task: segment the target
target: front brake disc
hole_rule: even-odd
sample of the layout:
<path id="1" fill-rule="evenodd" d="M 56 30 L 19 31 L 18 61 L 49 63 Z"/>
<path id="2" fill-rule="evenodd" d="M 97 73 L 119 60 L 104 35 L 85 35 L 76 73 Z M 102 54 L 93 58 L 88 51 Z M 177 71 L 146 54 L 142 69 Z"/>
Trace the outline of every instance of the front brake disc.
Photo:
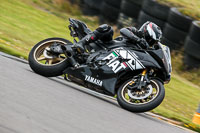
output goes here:
<path id="1" fill-rule="evenodd" d="M 139 100 L 144 99 L 148 97 L 152 94 L 153 90 L 153 87 L 150 85 L 148 85 L 145 89 L 145 91 L 144 89 L 142 94 L 141 95 L 141 91 L 136 91 L 138 90 L 133 91 L 135 90 L 129 90 L 128 88 L 128 93 L 129 97 L 133 98 L 131 99 Z"/>

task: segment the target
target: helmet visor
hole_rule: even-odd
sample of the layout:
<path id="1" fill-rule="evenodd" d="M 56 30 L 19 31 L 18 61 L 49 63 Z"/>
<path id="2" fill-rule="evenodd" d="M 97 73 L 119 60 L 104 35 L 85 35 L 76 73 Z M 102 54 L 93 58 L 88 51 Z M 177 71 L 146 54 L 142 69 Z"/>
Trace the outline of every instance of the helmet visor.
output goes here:
<path id="1" fill-rule="evenodd" d="M 158 42 L 158 41 L 153 39 L 150 35 L 146 35 L 145 38 L 149 45 L 152 46 Z M 147 34 L 148 34 L 148 33 L 147 32 Z"/>

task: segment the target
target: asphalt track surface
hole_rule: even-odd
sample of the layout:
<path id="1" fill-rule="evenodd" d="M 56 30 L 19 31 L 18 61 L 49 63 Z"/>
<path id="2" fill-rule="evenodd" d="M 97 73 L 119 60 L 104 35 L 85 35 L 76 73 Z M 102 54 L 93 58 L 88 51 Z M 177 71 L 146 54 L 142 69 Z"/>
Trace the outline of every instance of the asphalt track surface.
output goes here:
<path id="1" fill-rule="evenodd" d="M 7 57 L 2 53 L 0 53 L 0 133 L 79 133 L 126 133 L 130 132 L 135 133 L 184 133 L 189 131 L 187 131 L 150 116 L 144 113 L 136 114 L 125 110 L 119 107 L 117 103 L 109 98 L 105 98 L 92 92 L 85 90 L 78 86 L 57 77 L 53 78 L 47 78 L 34 73 L 27 64 L 22 61 L 17 61 Z"/>

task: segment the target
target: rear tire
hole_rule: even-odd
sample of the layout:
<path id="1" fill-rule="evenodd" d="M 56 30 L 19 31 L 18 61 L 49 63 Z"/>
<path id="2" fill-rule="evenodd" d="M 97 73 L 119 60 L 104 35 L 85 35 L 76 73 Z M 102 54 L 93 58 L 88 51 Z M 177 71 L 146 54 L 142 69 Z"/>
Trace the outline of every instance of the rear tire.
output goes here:
<path id="1" fill-rule="evenodd" d="M 159 80 L 153 79 L 152 81 L 151 79 L 151 84 L 154 84 L 158 89 L 159 90 L 154 98 L 146 103 L 134 103 L 130 101 L 125 100 L 125 97 L 127 96 L 123 96 L 125 90 L 124 88 L 128 85 L 131 80 L 126 81 L 118 90 L 117 93 L 117 100 L 120 106 L 123 108 L 132 112 L 140 113 L 141 112 L 145 112 L 151 110 L 155 108 L 159 105 L 160 105 L 164 98 L 165 94 L 165 90 L 163 85 Z M 134 98 L 133 100 L 135 100 Z"/>
<path id="2" fill-rule="evenodd" d="M 63 44 L 72 44 L 71 42 L 65 39 L 61 38 L 47 38 L 49 39 L 44 39 L 46 40 L 41 41 L 34 46 L 31 50 L 29 54 L 28 60 L 29 62 L 29 64 L 32 70 L 36 73 L 46 77 L 53 77 L 58 76 L 63 74 L 64 69 L 66 69 L 68 65 L 68 61 L 67 63 L 66 59 L 63 60 L 58 63 L 50 65 L 48 65 L 42 64 L 37 61 L 35 56 L 35 52 L 38 48 L 47 44 L 48 43 L 59 42 Z"/>

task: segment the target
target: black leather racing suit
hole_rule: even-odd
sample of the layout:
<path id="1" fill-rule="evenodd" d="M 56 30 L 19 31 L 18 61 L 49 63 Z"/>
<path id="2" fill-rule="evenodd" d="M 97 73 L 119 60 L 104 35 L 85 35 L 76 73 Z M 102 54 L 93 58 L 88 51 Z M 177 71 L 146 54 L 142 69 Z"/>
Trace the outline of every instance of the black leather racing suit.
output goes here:
<path id="1" fill-rule="evenodd" d="M 98 40 L 100 40 L 104 42 L 108 42 L 112 40 L 113 35 L 113 31 L 112 27 L 106 24 L 102 24 L 104 25 L 100 25 L 97 29 L 86 36 L 79 41 L 76 45 L 76 47 L 78 47 L 82 50 L 84 50 L 84 45 L 86 45 L 92 42 L 94 42 Z"/>
<path id="2" fill-rule="evenodd" d="M 103 25 L 99 26 L 96 30 L 92 32 L 88 35 L 79 41 L 76 45 L 78 47 L 82 50 L 84 50 L 83 46 L 90 43 L 95 41 L 99 39 L 103 40 L 105 36 L 106 37 L 109 37 L 108 39 L 106 38 L 105 41 L 113 40 L 112 39 L 113 34 L 109 29 L 109 33 L 107 31 L 107 29 L 112 28 L 106 24 Z M 120 30 L 120 34 L 126 39 L 127 39 L 128 42 L 135 44 L 135 43 L 139 44 L 139 46 L 143 49 L 148 49 L 149 47 L 149 46 L 145 39 L 144 38 L 144 34 L 140 31 L 139 31 L 134 27 L 129 27 L 127 28 L 123 28 Z M 109 34 L 112 34 L 110 35 L 106 35 Z"/>
<path id="3" fill-rule="evenodd" d="M 132 43 L 137 44 L 135 43 L 139 44 L 140 47 L 144 49 L 148 49 L 149 47 L 149 45 L 144 38 L 144 33 L 138 30 L 134 27 L 130 27 L 126 28 L 122 28 L 120 31 L 120 33 L 125 39 L 126 37 L 127 41 Z"/>

